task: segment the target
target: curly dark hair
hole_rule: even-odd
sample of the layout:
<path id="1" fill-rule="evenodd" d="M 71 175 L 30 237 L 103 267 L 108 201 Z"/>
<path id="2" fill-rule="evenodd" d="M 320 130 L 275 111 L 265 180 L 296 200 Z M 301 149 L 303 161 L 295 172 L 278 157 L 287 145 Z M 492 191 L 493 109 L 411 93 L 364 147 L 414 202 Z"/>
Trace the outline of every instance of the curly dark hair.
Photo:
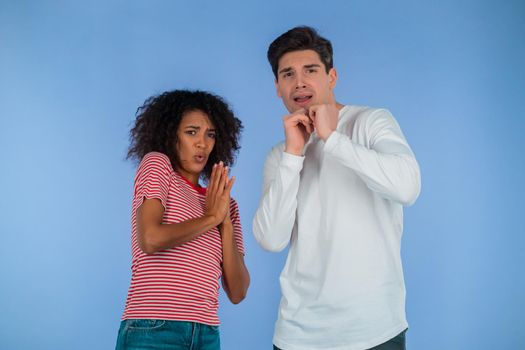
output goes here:
<path id="1" fill-rule="evenodd" d="M 134 125 L 130 132 L 130 144 L 126 159 L 136 159 L 139 163 L 146 154 L 153 151 L 162 153 L 168 156 L 174 170 L 180 164 L 175 146 L 177 142 L 177 133 L 181 120 L 186 113 L 198 110 L 206 114 L 216 129 L 216 138 L 214 147 L 201 174 L 202 180 L 207 181 L 211 175 L 213 164 L 223 161 L 225 165 L 230 166 L 234 163 L 236 154 L 240 148 L 239 142 L 242 125 L 241 121 L 235 117 L 228 105 L 221 97 L 204 91 L 176 90 L 165 92 L 159 95 L 148 98 L 141 107 L 137 108 L 136 119 Z"/>
<path id="2" fill-rule="evenodd" d="M 293 28 L 276 38 L 270 45 L 267 52 L 267 57 L 273 72 L 276 79 L 278 78 L 278 66 L 280 58 L 288 52 L 304 50 L 313 50 L 319 55 L 321 62 L 325 65 L 326 74 L 333 66 L 333 50 L 331 42 L 318 34 L 316 30 L 307 26 L 299 26 Z"/>

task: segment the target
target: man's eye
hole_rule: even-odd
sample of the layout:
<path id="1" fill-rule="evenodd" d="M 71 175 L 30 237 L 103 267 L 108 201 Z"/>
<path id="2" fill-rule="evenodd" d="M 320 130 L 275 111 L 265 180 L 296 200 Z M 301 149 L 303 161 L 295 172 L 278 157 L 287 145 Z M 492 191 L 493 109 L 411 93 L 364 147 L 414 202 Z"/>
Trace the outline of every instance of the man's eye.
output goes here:
<path id="1" fill-rule="evenodd" d="M 293 75 L 293 73 L 291 72 L 287 72 L 283 74 L 284 79 L 285 78 L 292 77 Z"/>
<path id="2" fill-rule="evenodd" d="M 313 68 L 309 69 L 308 68 L 307 73 L 313 73 L 317 72 L 317 70 Z"/>

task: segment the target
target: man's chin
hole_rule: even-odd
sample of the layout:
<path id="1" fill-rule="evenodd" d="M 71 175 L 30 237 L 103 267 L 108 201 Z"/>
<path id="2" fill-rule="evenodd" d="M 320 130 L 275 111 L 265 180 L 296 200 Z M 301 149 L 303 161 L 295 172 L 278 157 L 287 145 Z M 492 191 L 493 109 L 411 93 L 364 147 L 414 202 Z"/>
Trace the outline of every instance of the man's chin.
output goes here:
<path id="1" fill-rule="evenodd" d="M 307 112 L 309 108 L 316 104 L 316 102 L 312 99 L 311 99 L 304 103 L 300 103 L 294 102 L 294 106 L 295 110 L 305 109 Z"/>
<path id="2" fill-rule="evenodd" d="M 286 108 L 288 109 L 290 113 L 294 113 L 298 111 L 303 110 L 307 112 L 311 105 L 310 102 L 309 104 L 301 105 L 294 104 L 291 108 Z"/>

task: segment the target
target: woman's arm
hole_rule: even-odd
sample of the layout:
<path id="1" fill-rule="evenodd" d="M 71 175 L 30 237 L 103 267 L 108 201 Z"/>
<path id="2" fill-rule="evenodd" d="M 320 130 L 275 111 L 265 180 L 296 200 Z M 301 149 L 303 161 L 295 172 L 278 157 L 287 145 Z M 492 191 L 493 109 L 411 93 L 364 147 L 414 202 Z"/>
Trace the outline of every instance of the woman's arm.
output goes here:
<path id="1" fill-rule="evenodd" d="M 176 224 L 162 224 L 162 220 L 164 212 L 164 208 L 160 200 L 156 199 L 145 199 L 141 206 L 137 210 L 137 224 L 138 242 L 141 249 L 147 254 L 153 254 L 161 250 L 172 248 L 192 240 L 201 234 L 220 224 L 222 218 L 220 208 L 212 208 L 206 211 L 205 215 L 199 218 L 187 220 Z"/>
<path id="2" fill-rule="evenodd" d="M 227 205 L 217 202 L 212 205 L 206 205 L 205 213 L 202 217 L 175 224 L 162 224 L 168 193 L 172 168 L 169 159 L 166 155 L 156 152 L 149 152 L 142 160 L 137 171 L 135 182 L 135 196 L 134 201 L 138 201 L 136 208 L 137 239 L 141 250 L 148 254 L 152 254 L 158 251 L 178 246 L 195 238 L 201 234 L 218 225 L 224 220 L 228 209 Z"/>
<path id="3" fill-rule="evenodd" d="M 234 232 L 234 226 L 230 217 L 230 202 L 231 204 L 230 192 L 234 182 L 234 178 L 228 180 L 228 168 L 223 166 L 222 162 L 213 168 L 208 187 L 206 201 L 208 206 L 212 207 L 215 203 L 220 202 L 227 205 L 227 210 L 219 227 L 221 235 L 223 256 L 222 276 L 221 281 L 224 289 L 228 297 L 232 303 L 238 304 L 245 298 L 250 281 L 249 274 L 245 265 L 243 256 L 238 250 Z M 240 225 L 239 220 L 234 221 Z"/>
<path id="4" fill-rule="evenodd" d="M 250 282 L 250 277 L 247 269 L 245 265 L 243 255 L 239 252 L 234 234 L 233 226 L 229 217 L 221 224 L 220 229 L 222 239 L 223 257 L 223 262 L 222 285 L 228 297 L 233 304 L 238 304 L 245 298 Z"/>

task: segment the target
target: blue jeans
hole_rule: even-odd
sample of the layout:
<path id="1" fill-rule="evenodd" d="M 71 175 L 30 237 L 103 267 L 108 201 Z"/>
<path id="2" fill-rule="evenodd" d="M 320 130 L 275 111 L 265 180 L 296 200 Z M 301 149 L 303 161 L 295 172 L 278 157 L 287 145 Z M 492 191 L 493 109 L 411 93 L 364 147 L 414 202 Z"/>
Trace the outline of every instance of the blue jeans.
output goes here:
<path id="1" fill-rule="evenodd" d="M 220 350 L 220 343 L 219 330 L 218 326 L 211 326 L 203 324 L 191 322 L 158 320 L 148 319 L 129 319 L 121 322 L 116 346 L 116 350 L 168 350 Z"/>

